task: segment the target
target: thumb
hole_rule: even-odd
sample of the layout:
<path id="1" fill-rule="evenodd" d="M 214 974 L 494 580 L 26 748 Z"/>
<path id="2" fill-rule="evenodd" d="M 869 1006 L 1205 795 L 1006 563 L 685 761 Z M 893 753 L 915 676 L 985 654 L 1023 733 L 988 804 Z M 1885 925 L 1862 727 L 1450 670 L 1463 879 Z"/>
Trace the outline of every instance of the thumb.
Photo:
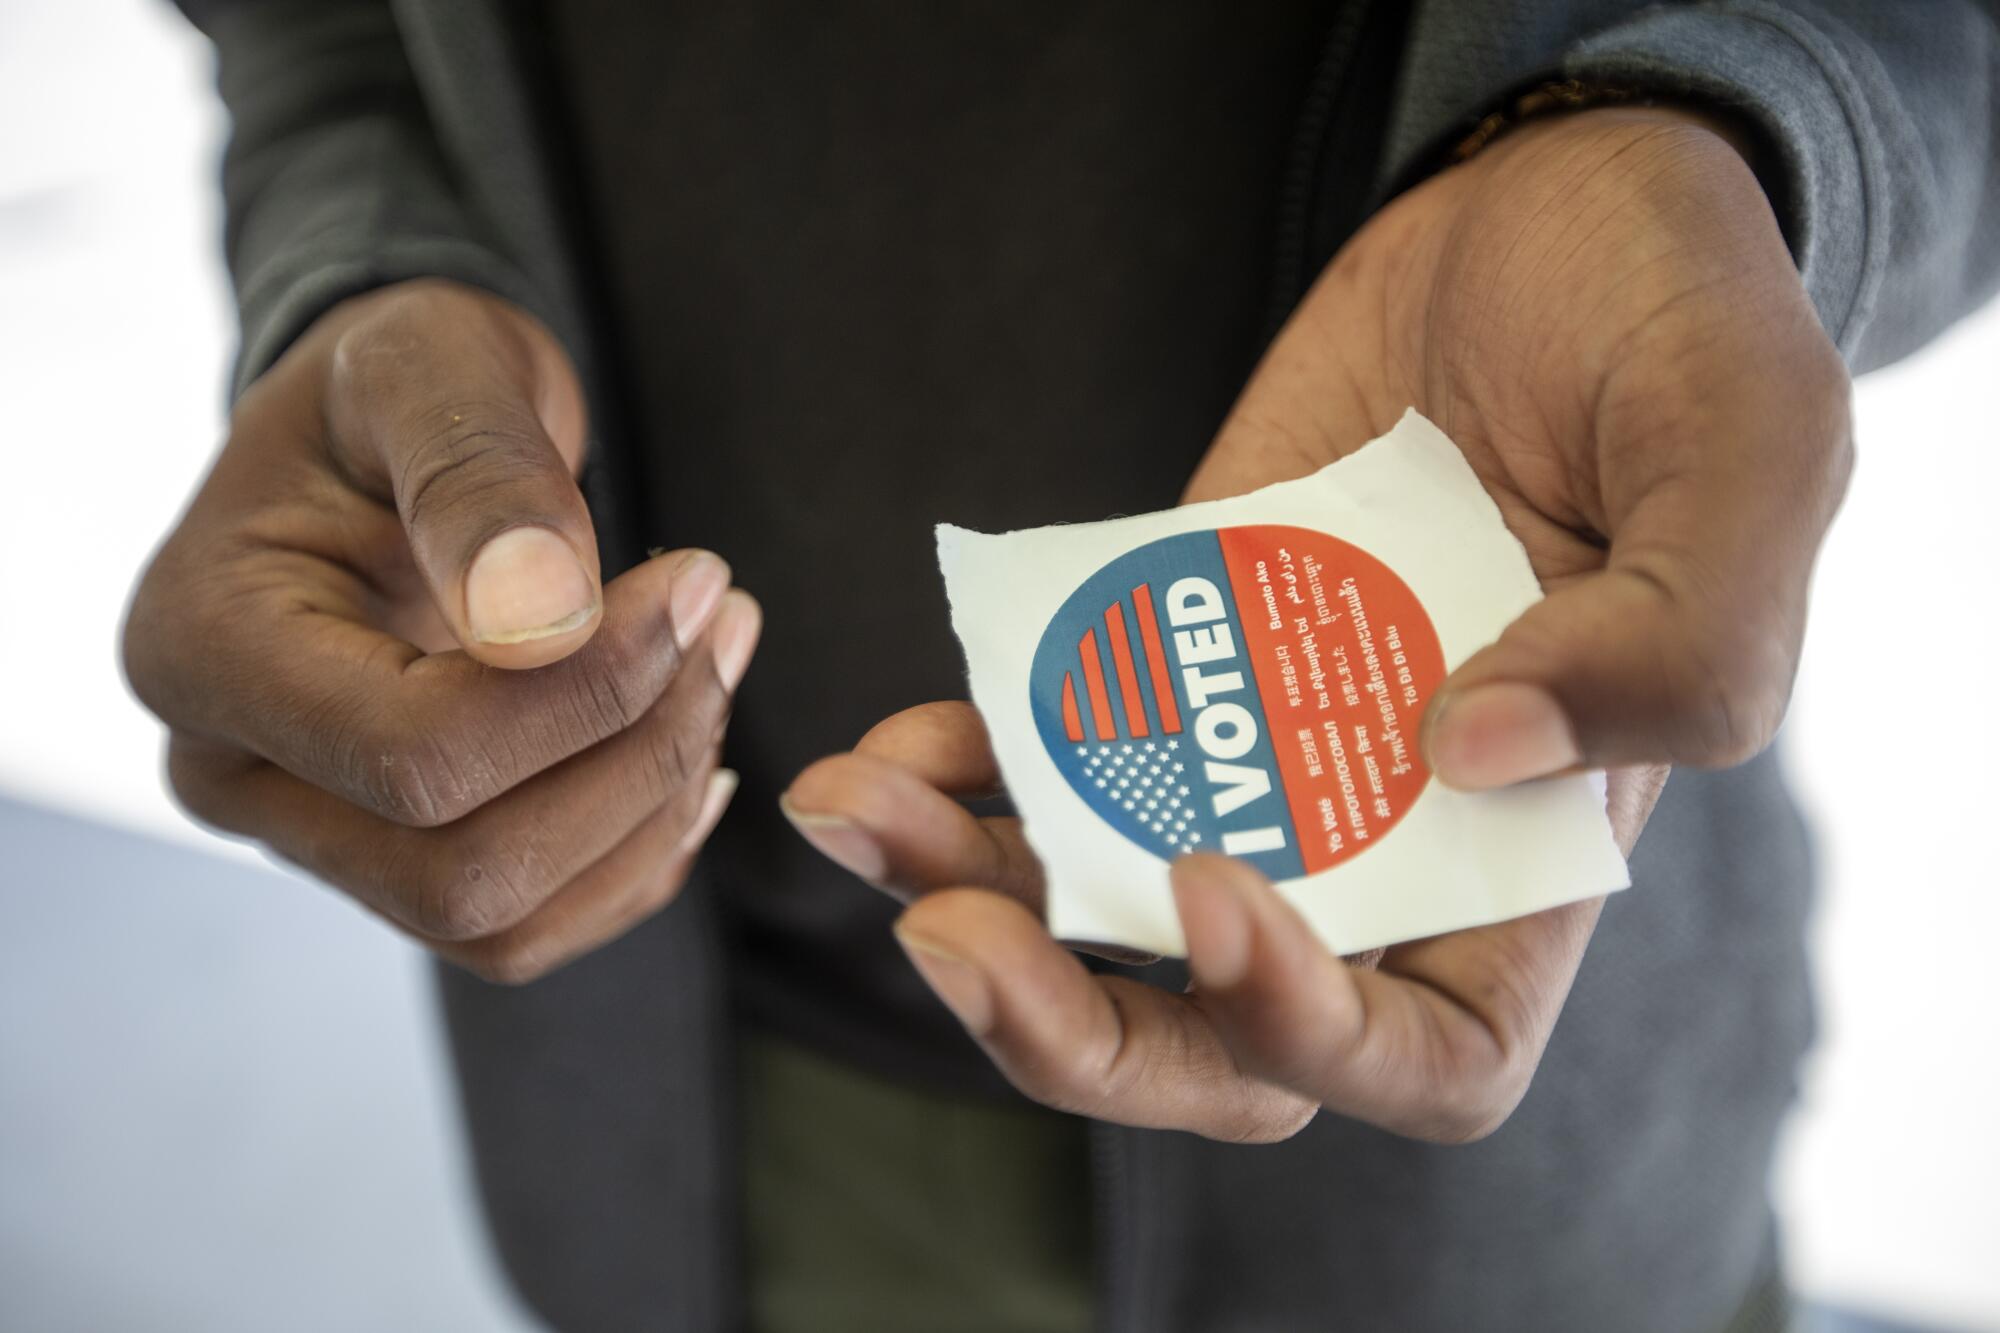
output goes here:
<path id="1" fill-rule="evenodd" d="M 1787 708 L 1803 637 L 1811 566 L 1847 478 L 1844 424 L 1835 451 L 1813 448 L 1772 467 L 1741 449 L 1712 468 L 1693 467 L 1642 494 L 1615 529 L 1604 568 L 1560 585 L 1448 678 L 1427 708 L 1422 735 L 1429 766 L 1445 784 L 1464 789 L 1490 788 L 1575 769 L 1654 764 L 1726 766 L 1750 759 L 1771 741 Z"/>
<path id="2" fill-rule="evenodd" d="M 334 348 L 326 411 L 333 448 L 348 473 L 398 511 L 414 562 L 442 618 L 469 654 L 496 667 L 535 667 L 566 657 L 590 638 L 602 615 L 602 592 L 594 529 L 575 479 L 585 448 L 585 411 L 575 372 L 553 335 L 519 309 L 490 295 L 450 284 L 425 282 L 390 289 L 343 331 Z"/>
<path id="3" fill-rule="evenodd" d="M 1769 743 L 1789 697 L 1802 617 L 1786 607 L 1755 628 L 1737 624 L 1726 601 L 1712 607 L 1688 607 L 1673 585 L 1610 569 L 1554 593 L 1522 615 L 1497 642 L 1470 659 L 1434 696 L 1424 718 L 1424 750 L 1432 771 L 1449 786 L 1475 791 L 1579 769 L 1658 763 L 1722 766 L 1746 760 Z"/>

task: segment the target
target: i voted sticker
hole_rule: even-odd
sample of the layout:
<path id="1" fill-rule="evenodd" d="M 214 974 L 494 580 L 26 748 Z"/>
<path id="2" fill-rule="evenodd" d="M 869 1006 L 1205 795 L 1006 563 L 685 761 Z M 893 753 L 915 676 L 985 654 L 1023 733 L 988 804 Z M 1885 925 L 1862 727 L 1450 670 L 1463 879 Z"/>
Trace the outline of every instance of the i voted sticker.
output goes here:
<path id="1" fill-rule="evenodd" d="M 1133 843 L 1166 860 L 1186 851 L 1217 850 L 1245 859 L 1275 880 L 1293 879 L 1334 866 L 1385 838 L 1418 799 L 1430 777 L 1416 746 L 1421 711 L 1446 674 L 1437 632 L 1415 595 L 1391 569 L 1359 547 L 1322 532 L 1291 526 L 1254 525 L 1179 533 L 1130 550 L 1091 575 L 1069 596 L 1042 634 L 1031 668 L 1030 705 L 1040 737 L 1057 767 L 1091 810 Z"/>
<path id="2" fill-rule="evenodd" d="M 1052 936 L 1178 956 L 1187 944 L 1168 867 L 1185 851 L 1230 853 L 1264 872 L 1326 947 L 1341 956 L 1524 915 L 1625 887 L 1630 880 L 1607 818 L 1602 774 L 1573 773 L 1492 792 L 1463 792 L 1432 781 L 1417 748 L 1423 716 L 1452 667 L 1492 643 L 1542 595 L 1527 554 L 1457 444 L 1412 408 L 1384 435 L 1314 472 L 1233 496 L 1146 514 L 990 534 L 939 524 L 938 556 L 971 688 L 1026 838 L 1046 871 L 1046 922 Z"/>

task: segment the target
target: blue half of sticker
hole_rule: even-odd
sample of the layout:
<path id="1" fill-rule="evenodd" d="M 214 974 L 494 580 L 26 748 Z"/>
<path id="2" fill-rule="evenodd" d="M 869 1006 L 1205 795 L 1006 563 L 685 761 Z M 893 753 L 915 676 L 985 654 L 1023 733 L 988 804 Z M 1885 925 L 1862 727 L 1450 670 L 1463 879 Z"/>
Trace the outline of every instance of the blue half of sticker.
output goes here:
<path id="1" fill-rule="evenodd" d="M 1165 860 L 1189 851 L 1224 851 L 1247 861 L 1275 880 L 1297 878 L 1304 870 L 1253 668 L 1246 656 L 1246 635 L 1217 531 L 1207 530 L 1166 537 L 1119 556 L 1080 585 L 1046 626 L 1031 667 L 1031 706 L 1040 736 L 1058 768 L 1095 814 L 1136 845 Z"/>

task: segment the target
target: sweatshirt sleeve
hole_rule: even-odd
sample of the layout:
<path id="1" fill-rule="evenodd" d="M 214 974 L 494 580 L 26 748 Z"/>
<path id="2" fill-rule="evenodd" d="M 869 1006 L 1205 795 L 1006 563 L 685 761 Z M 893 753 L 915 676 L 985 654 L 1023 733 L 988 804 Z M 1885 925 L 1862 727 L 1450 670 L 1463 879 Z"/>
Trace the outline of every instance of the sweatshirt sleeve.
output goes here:
<path id="1" fill-rule="evenodd" d="M 1757 126 L 1773 151 L 1774 198 L 1808 290 L 1828 331 L 1856 372 L 1880 366 L 1911 352 L 2000 287 L 2000 32 L 1993 0 L 1736 0 L 1730 2 L 1654 8 L 1584 39 L 1567 51 L 1562 72 L 1572 77 L 1613 82 L 1722 105 Z"/>
<path id="2" fill-rule="evenodd" d="M 539 304 L 524 277 L 481 232 L 458 198 L 423 107 L 388 0 L 248 0 L 242 3 L 185 1 L 181 7 L 216 46 L 218 86 L 232 123 L 224 160 L 225 250 L 239 308 L 241 341 L 233 381 L 236 394 L 263 372 L 315 318 L 340 300 L 389 283 L 422 276 L 452 278 L 494 291 L 534 310 Z"/>

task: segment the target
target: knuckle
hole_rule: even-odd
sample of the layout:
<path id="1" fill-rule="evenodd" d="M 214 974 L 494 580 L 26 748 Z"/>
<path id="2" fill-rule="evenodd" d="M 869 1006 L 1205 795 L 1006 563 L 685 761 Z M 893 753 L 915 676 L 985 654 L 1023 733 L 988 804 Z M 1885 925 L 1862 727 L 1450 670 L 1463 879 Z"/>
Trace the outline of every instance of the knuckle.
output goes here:
<path id="1" fill-rule="evenodd" d="M 1764 750 L 1774 738 L 1789 703 L 1789 667 L 1778 664 L 1779 649 L 1753 641 L 1696 650 L 1681 674 L 1674 706 L 1687 728 L 1691 753 L 1686 757 L 1707 765 L 1728 767 L 1748 761 Z"/>
<path id="2" fill-rule="evenodd" d="M 1110 1096 L 1104 1088 L 1095 1085 L 1069 1062 L 1055 1064 L 1034 1063 L 1014 1071 L 1013 1079 L 1020 1091 L 1033 1100 L 1053 1110 L 1100 1119 L 1109 1118 Z"/>
<path id="3" fill-rule="evenodd" d="M 1638 567 L 1634 569 L 1659 598 L 1672 626 L 1671 649 L 1662 655 L 1664 727 L 1677 740 L 1671 747 L 1674 760 L 1724 768 L 1752 759 L 1772 742 L 1787 710 L 1799 633 L 1799 617 L 1771 593 L 1733 587 L 1717 573 L 1683 559 L 1672 574 Z"/>
<path id="4" fill-rule="evenodd" d="M 383 402 L 409 379 L 411 359 L 428 340 L 432 319 L 423 312 L 435 303 L 429 294 L 402 292 L 371 305 L 366 314 L 346 326 L 332 344 L 327 366 L 327 386 L 332 399 L 365 408 Z"/>
<path id="5" fill-rule="evenodd" d="M 1051 1049 L 1013 1050 L 1003 1065 L 1010 1081 L 1026 1096 L 1053 1110 L 1099 1118 L 1111 1118 L 1123 1080 L 1116 1071 L 1116 1054 L 1091 1041 L 1075 1041 Z"/>
<path id="6" fill-rule="evenodd" d="M 409 381 L 424 351 L 443 335 L 459 339 L 490 322 L 491 314 L 483 299 L 472 291 L 447 282 L 412 281 L 381 294 L 367 305 L 365 312 L 344 327 L 333 344 L 330 373 L 334 389 L 367 397 Z"/>
<path id="7" fill-rule="evenodd" d="M 518 924 L 564 877 L 549 852 L 547 839 L 532 826 L 495 833 L 480 832 L 457 840 L 434 878 L 434 888 L 426 897 L 432 912 L 431 924 L 440 939 L 465 939 L 486 936 Z"/>
<path id="8" fill-rule="evenodd" d="M 1467 1146 L 1491 1136 L 1504 1118 L 1495 1119 L 1472 1112 L 1453 1112 L 1438 1121 L 1427 1130 L 1419 1132 L 1415 1137 L 1425 1141 L 1447 1146 Z"/>
<path id="9" fill-rule="evenodd" d="M 417 828 L 435 827 L 445 822 L 436 795 L 436 784 L 422 767 L 394 749 L 384 747 L 369 750 L 375 761 L 371 768 L 366 757 L 354 764 L 363 770 L 362 786 L 370 795 L 369 803 L 375 812 L 398 823 Z"/>
<path id="10" fill-rule="evenodd" d="M 1197 1056 L 1192 1010 L 1177 1006 L 1159 1010 L 1128 1005 L 1118 990 L 1107 991 L 1117 1015 L 1115 1021 L 1096 1030 L 1089 1039 L 1075 1043 L 1060 1067 L 1060 1079 L 1075 1104 L 1067 1109 L 1109 1118 L 1119 1106 L 1153 1097 L 1157 1091 L 1195 1080 L 1214 1086 L 1237 1080 Z"/>
<path id="11" fill-rule="evenodd" d="M 645 779 L 651 788 L 648 794 L 654 798 L 654 804 L 660 804 L 685 788 L 694 778 L 706 749 L 687 734 L 683 726 L 669 725 L 660 729 L 652 739 L 649 764 L 643 765 Z"/>
<path id="12" fill-rule="evenodd" d="M 1105 1113 L 1143 1081 L 1142 1069 L 1144 1058 L 1134 1059 L 1124 1052 L 1123 1044 L 1113 1048 L 1086 1043 L 1079 1046 L 1053 1069 L 1055 1083 L 1077 1110 L 1094 1114 Z"/>
<path id="13" fill-rule="evenodd" d="M 465 964 L 483 980 L 495 985 L 518 987 L 540 980 L 554 970 L 555 959 L 550 952 L 539 947 L 535 941 L 525 936 L 510 936 L 488 949 L 482 949 Z"/>
<path id="14" fill-rule="evenodd" d="M 451 764 L 439 747 L 383 739 L 374 744 L 359 744 L 344 738 L 334 742 L 344 751 L 336 765 L 357 773 L 357 785 L 367 796 L 373 811 L 396 823 L 415 828 L 435 828 L 457 819 L 470 807 L 451 771 Z"/>
<path id="15" fill-rule="evenodd" d="M 171 600 L 163 586 L 162 564 L 165 551 L 147 566 L 136 586 L 120 639 L 120 657 L 126 678 L 139 702 L 157 716 L 161 714 L 164 666 L 161 621 L 172 619 L 161 603 Z"/>
<path id="16" fill-rule="evenodd" d="M 419 445 L 409 451 L 394 487 L 404 518 L 412 525 L 441 523 L 467 511 L 485 509 L 496 494 L 515 490 L 546 475 L 550 462 L 537 442 L 540 427 L 527 404 L 495 396 L 478 400 L 461 399 L 427 400 L 403 426 Z"/>
<path id="17" fill-rule="evenodd" d="M 701 708 L 670 709 L 660 704 L 645 722 L 634 776 L 643 786 L 643 794 L 649 806 L 662 806 L 702 781 L 713 764 L 720 733 Z"/>
<path id="18" fill-rule="evenodd" d="M 1509 1077 L 1483 1085 L 1456 1100 L 1422 1138 L 1448 1145 L 1468 1145 L 1486 1139 L 1499 1130 L 1511 1116 L 1525 1092 L 1526 1083 Z"/>
<path id="19" fill-rule="evenodd" d="M 385 714 L 370 700 L 352 699 L 329 704 L 326 717 L 305 719 L 304 731 L 320 751 L 314 758 L 326 771 L 342 775 L 342 783 L 370 811 L 404 827 L 431 829 L 462 819 L 492 794 L 492 776 L 499 769 L 476 748 L 448 741 L 434 726 L 418 722 L 399 709 Z"/>
<path id="20" fill-rule="evenodd" d="M 1252 1092 L 1247 1099 L 1248 1104 L 1221 1127 L 1221 1131 L 1210 1136 L 1225 1142 L 1246 1145 L 1265 1145 L 1285 1142 L 1297 1136 L 1314 1119 L 1319 1108 L 1317 1104 L 1290 1097 L 1286 1097 L 1274 1105 L 1271 1097 L 1258 1097 Z"/>
<path id="21" fill-rule="evenodd" d="M 646 718 L 656 699 L 618 667 L 620 663 L 603 654 L 593 654 L 587 665 L 574 673 L 571 679 L 569 703 L 579 733 L 594 739 L 601 739 L 630 729 Z"/>
<path id="22" fill-rule="evenodd" d="M 180 738 L 176 736 L 169 739 L 166 762 L 166 776 L 168 787 L 174 798 L 189 815 L 201 823 L 216 828 L 226 828 L 228 819 L 220 785 L 207 762 Z"/>
<path id="23" fill-rule="evenodd" d="M 669 867 L 666 871 L 653 876 L 632 906 L 628 919 L 633 924 L 651 917 L 663 909 L 677 897 L 689 879 L 690 865 L 684 862 Z"/>
<path id="24" fill-rule="evenodd" d="M 1448 1070 L 1435 1071 L 1430 1115 L 1414 1130 L 1415 1137 L 1444 1144 L 1468 1144 L 1489 1137 L 1509 1119 L 1529 1086 L 1537 1058 L 1518 1044 L 1497 1045 L 1483 1057 Z"/>
<path id="25" fill-rule="evenodd" d="M 545 833 L 532 823 L 525 828 L 496 831 L 481 827 L 454 829 L 445 834 L 423 833 L 382 840 L 373 876 L 397 901 L 407 903 L 408 924 L 425 938 L 441 942 L 486 940 L 517 927 L 563 878 L 547 849 Z"/>
<path id="26" fill-rule="evenodd" d="M 1851 445 L 1852 377 L 1844 359 L 1833 341 L 1814 323 L 1808 323 L 1807 343 L 1799 364 L 1794 367 L 1791 382 L 1815 411 L 1809 419 L 1816 428 L 1815 435 L 1837 453 L 1846 453 Z"/>
<path id="27" fill-rule="evenodd" d="M 1078 1102 L 1078 1109 L 1092 1113 L 1104 1111 L 1145 1087 L 1164 1062 L 1164 1052 L 1176 1034 L 1170 1031 L 1158 1034 L 1159 1040 L 1150 1039 L 1154 1034 L 1133 1030 L 1138 1020 L 1116 991 L 1108 993 L 1118 1017 L 1112 1026 L 1095 1031 L 1089 1040 L 1077 1042 L 1067 1049 L 1060 1067 L 1061 1080 Z"/>
<path id="28" fill-rule="evenodd" d="M 1386 1126 L 1411 1138 L 1441 1144 L 1468 1144 L 1490 1136 L 1506 1122 L 1525 1094 L 1539 1059 L 1539 1049 L 1528 1037 L 1509 1033 L 1504 1024 L 1488 1023 L 1490 1039 L 1449 1041 L 1430 1047 L 1415 1075 L 1413 1094 L 1403 1104 L 1405 1109 Z"/>
<path id="29" fill-rule="evenodd" d="M 1766 749 L 1775 736 L 1784 711 L 1784 701 L 1770 697 L 1770 691 L 1760 690 L 1750 693 L 1725 688 L 1710 711 L 1710 729 L 1705 741 L 1710 763 L 1722 767 L 1731 767 L 1748 761 Z"/>
<path id="30" fill-rule="evenodd" d="M 682 788 L 685 778 L 679 772 L 681 761 L 676 755 L 670 736 L 655 735 L 639 739 L 634 746 L 621 746 L 618 762 L 624 784 L 628 784 L 623 798 L 639 809 L 656 810 L 667 805 Z"/>
<path id="31" fill-rule="evenodd" d="M 184 528 L 171 534 L 142 574 L 132 596 L 120 640 L 121 665 L 137 699 L 154 715 L 168 720 L 202 711 L 197 700 L 216 689 L 214 659 L 209 647 L 241 628 L 231 618 L 243 616 L 246 602 L 241 594 L 227 595 L 233 552 L 226 542 L 195 540 Z"/>
<path id="32" fill-rule="evenodd" d="M 1315 1119 L 1320 1108 L 1316 1102 L 1300 1101 L 1288 1112 L 1267 1116 L 1266 1123 L 1272 1135 L 1265 1142 L 1279 1142 L 1291 1139 L 1303 1131 Z"/>
<path id="33" fill-rule="evenodd" d="M 484 866 L 479 862 L 450 863 L 420 878 L 420 888 L 416 898 L 416 928 L 428 938 L 443 941 L 462 941 L 482 938 L 500 926 L 494 903 L 495 896 Z"/>

